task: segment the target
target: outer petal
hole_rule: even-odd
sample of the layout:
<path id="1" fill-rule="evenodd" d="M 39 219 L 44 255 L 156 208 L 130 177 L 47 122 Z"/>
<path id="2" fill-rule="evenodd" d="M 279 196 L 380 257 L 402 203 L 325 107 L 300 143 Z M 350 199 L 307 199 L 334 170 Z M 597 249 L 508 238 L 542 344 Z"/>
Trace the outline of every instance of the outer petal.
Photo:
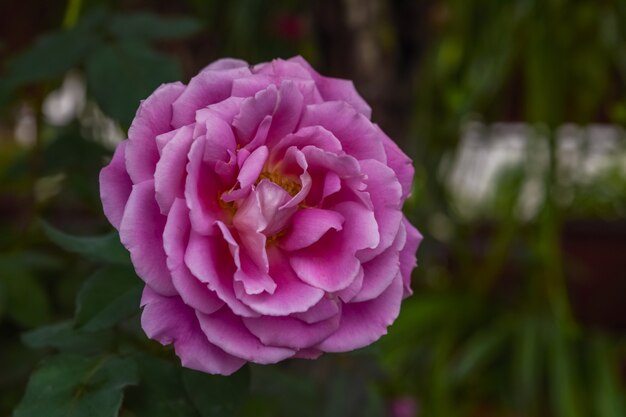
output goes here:
<path id="1" fill-rule="evenodd" d="M 297 63 L 307 70 L 316 83 L 319 91 L 323 99 L 327 101 L 341 100 L 349 103 L 358 111 L 369 119 L 371 116 L 371 108 L 358 93 L 352 81 L 349 80 L 322 76 L 316 71 L 312 67 L 302 56 L 294 56 L 287 61 Z"/>
<path id="2" fill-rule="evenodd" d="M 291 62 L 291 60 L 275 59 L 266 63 L 262 63 L 254 66 L 253 72 L 261 74 L 267 74 L 279 79 L 281 78 L 300 79 L 312 79 L 310 72 L 297 63 Z"/>
<path id="3" fill-rule="evenodd" d="M 374 342 L 387 332 L 387 327 L 393 323 L 399 314 L 403 292 L 402 277 L 398 274 L 388 289 L 375 299 L 359 303 L 348 303 L 343 306 L 340 326 L 338 330 L 316 347 L 327 352 L 342 352 L 357 349 L 368 345 Z"/>
<path id="4" fill-rule="evenodd" d="M 167 256 L 167 266 L 172 276 L 173 284 L 183 301 L 191 307 L 206 314 L 212 313 L 221 307 L 224 303 L 215 292 L 211 291 L 206 284 L 201 282 L 193 276 L 184 262 L 184 257 L 190 234 L 189 211 L 183 199 L 176 199 L 173 204 L 168 216 L 163 235 L 164 249 Z"/>
<path id="5" fill-rule="evenodd" d="M 183 126 L 177 133 L 163 148 L 161 157 L 157 163 L 154 177 L 155 185 L 156 199 L 161 209 L 161 213 L 166 214 L 168 213 L 175 199 L 183 196 L 186 171 L 187 157 L 193 140 L 192 135 L 192 128 L 189 126 Z"/>
<path id="6" fill-rule="evenodd" d="M 283 80 L 279 88 L 277 102 L 273 114 L 272 124 L 268 134 L 268 141 L 276 141 L 288 134 L 293 132 L 298 124 L 302 112 L 304 99 L 302 94 L 292 80 Z"/>
<path id="7" fill-rule="evenodd" d="M 336 296 L 327 294 L 314 305 L 305 312 L 291 314 L 291 316 L 310 324 L 329 319 L 341 313 L 341 309 L 342 303 Z"/>
<path id="8" fill-rule="evenodd" d="M 260 339 L 263 344 L 274 346 L 282 346 L 294 349 L 300 349 L 312 347 L 325 339 L 338 328 L 340 320 L 340 315 L 335 315 L 328 319 L 310 324 L 292 317 L 277 317 L 263 316 L 256 318 L 244 318 L 243 322 L 250 332 Z"/>
<path id="9" fill-rule="evenodd" d="M 248 67 L 244 66 L 238 66 L 227 69 L 222 65 L 215 63 L 217 67 L 211 68 L 211 65 L 190 80 L 188 87 L 185 90 L 172 105 L 172 123 L 173 127 L 178 127 L 192 123 L 195 119 L 195 115 L 196 111 L 209 105 L 226 99 L 230 96 L 233 80 L 250 74 Z"/>
<path id="10" fill-rule="evenodd" d="M 244 99 L 241 97 L 232 97 L 232 96 L 222 101 L 213 104 L 201 109 L 196 112 L 196 124 L 203 124 L 210 117 L 218 117 L 229 125 L 231 125 L 235 116 L 239 113 L 241 105 Z"/>
<path id="11" fill-rule="evenodd" d="M 223 58 L 215 61 L 205 67 L 205 70 L 227 70 L 237 68 L 245 67 L 249 67 L 249 64 L 245 61 L 240 59 L 228 58 Z"/>
<path id="12" fill-rule="evenodd" d="M 145 100 L 141 104 L 128 132 L 129 139 L 125 156 L 128 173 L 134 184 L 153 178 L 157 161 L 159 156 L 157 147 L 156 136 L 172 130 L 172 104 L 182 93 L 185 88 L 181 82 L 162 85 Z"/>
<path id="13" fill-rule="evenodd" d="M 245 364 L 244 360 L 228 354 L 208 341 L 201 329 L 192 309 L 188 307 L 177 297 L 163 297 L 146 287 L 142 299 L 143 312 L 141 318 L 142 327 L 149 338 L 156 340 L 165 345 L 173 343 L 177 355 L 181 360 L 183 366 L 200 371 L 213 374 L 230 375 Z"/>
<path id="14" fill-rule="evenodd" d="M 362 266 L 355 278 L 349 286 L 337 292 L 336 295 L 345 303 L 351 302 L 354 298 L 361 290 L 363 286 L 364 282 L 364 272 Z"/>
<path id="15" fill-rule="evenodd" d="M 201 313 L 197 313 L 201 328 L 211 343 L 213 343 L 232 355 L 260 364 L 269 364 L 281 361 L 294 355 L 295 351 L 287 348 L 270 346 L 265 345 L 244 326 L 241 318 L 235 315 L 227 309 L 222 309 L 211 315 L 205 315 Z"/>
<path id="16" fill-rule="evenodd" d="M 205 163 L 203 160 L 205 141 L 201 140 L 195 140 L 191 146 L 189 154 L 189 161 L 186 167 L 187 173 L 185 184 L 184 198 L 190 211 L 190 218 L 192 227 L 196 232 L 207 235 L 211 234 L 214 229 L 215 221 L 220 219 L 224 214 L 224 210 L 219 205 L 218 201 L 219 185 L 219 179 L 216 173 L 210 170 L 210 164 Z"/>
<path id="17" fill-rule="evenodd" d="M 379 245 L 373 249 L 367 249 L 359 253 L 358 256 L 361 261 L 367 261 L 378 255 L 391 246 L 398 232 L 403 215 L 401 209 L 402 204 L 401 195 L 401 188 L 396 178 L 395 174 L 390 168 L 375 160 L 365 160 L 360 162 L 362 170 L 367 176 L 365 183 L 368 185 L 366 190 L 369 194 L 374 207 L 374 213 L 378 226 L 380 237 Z"/>
<path id="18" fill-rule="evenodd" d="M 171 277 L 166 264 L 166 255 L 164 251 L 162 237 L 166 218 L 161 215 L 154 197 L 154 182 L 150 180 L 134 185 L 128 201 L 120 227 L 120 240 L 129 251 L 136 273 L 154 290 L 163 295 L 175 295 L 176 291 L 172 283 Z"/>
<path id="19" fill-rule="evenodd" d="M 314 348 L 309 348 L 311 349 L 302 349 L 296 352 L 296 353 L 293 357 L 293 358 L 302 359 L 306 359 L 313 360 L 319 358 L 323 353 L 323 352 L 319 350 Z"/>
<path id="20" fill-rule="evenodd" d="M 411 279 L 411 273 L 416 264 L 416 252 L 423 238 L 419 231 L 404 218 L 403 223 L 406 228 L 407 237 L 405 246 L 400 253 L 400 268 L 404 285 L 404 297 L 411 295 L 412 291 L 410 287 Z"/>
<path id="21" fill-rule="evenodd" d="M 237 79 L 233 81 L 232 96 L 237 97 L 249 97 L 253 96 L 260 91 L 266 89 L 270 85 L 275 83 L 273 77 L 261 74 L 253 74 L 253 75 Z"/>
<path id="22" fill-rule="evenodd" d="M 352 301 L 355 302 L 370 300 L 379 296 L 392 282 L 399 272 L 400 261 L 398 248 L 392 246 L 384 252 L 363 265 L 364 273 L 364 278 L 363 285 L 359 292 Z"/>
<path id="23" fill-rule="evenodd" d="M 111 224 L 117 229 L 119 229 L 126 204 L 132 189 L 132 183 L 125 167 L 125 148 L 128 141 L 123 141 L 118 146 L 110 163 L 101 170 L 99 178 L 100 184 L 100 194 L 105 215 Z"/>
<path id="24" fill-rule="evenodd" d="M 299 127 L 314 126 L 321 126 L 333 133 L 341 142 L 345 151 L 358 159 L 375 159 L 385 163 L 386 156 L 379 130 L 362 114 L 357 112 L 353 107 L 342 101 L 333 101 L 320 104 L 306 106 L 301 119 Z"/>
<path id="25" fill-rule="evenodd" d="M 405 200 L 410 194 L 412 190 L 412 184 L 414 176 L 414 170 L 411 159 L 399 148 L 397 144 L 386 135 L 379 127 L 375 125 L 383 139 L 383 144 L 387 157 L 387 164 L 395 173 L 402 187 L 402 199 Z"/>
<path id="26" fill-rule="evenodd" d="M 252 141 L 262 120 L 267 116 L 271 116 L 276 106 L 278 98 L 278 91 L 275 85 L 272 84 L 265 89 L 260 91 L 253 96 L 245 99 L 242 103 L 240 113 L 234 119 L 232 124 L 237 134 L 238 142 L 244 145 Z"/>

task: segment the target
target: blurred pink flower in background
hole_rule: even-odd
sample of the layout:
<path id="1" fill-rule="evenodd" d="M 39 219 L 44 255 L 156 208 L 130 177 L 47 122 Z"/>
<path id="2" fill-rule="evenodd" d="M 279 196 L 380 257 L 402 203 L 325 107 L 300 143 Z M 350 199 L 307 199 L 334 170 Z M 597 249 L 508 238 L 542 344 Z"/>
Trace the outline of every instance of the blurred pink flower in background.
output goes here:
<path id="1" fill-rule="evenodd" d="M 371 110 L 349 81 L 320 76 L 302 57 L 250 66 L 241 60 L 225 59 L 210 64 L 188 83 L 164 84 L 142 103 L 129 130 L 128 139 L 119 145 L 110 164 L 102 170 L 100 179 L 103 210 L 129 252 L 136 271 L 146 284 L 142 300 L 142 327 L 148 336 L 164 344 L 173 344 L 184 366 L 210 373 L 231 374 L 248 361 L 267 365 L 292 357 L 315 358 L 324 352 L 342 352 L 364 347 L 379 339 L 398 316 L 402 299 L 410 294 L 410 277 L 421 236 L 400 211 L 411 189 L 413 170 L 410 159 L 370 119 Z"/>
<path id="2" fill-rule="evenodd" d="M 409 396 L 402 396 L 396 398 L 392 400 L 390 407 L 390 411 L 391 417 L 419 417 L 419 407 L 417 401 L 413 397 Z"/>

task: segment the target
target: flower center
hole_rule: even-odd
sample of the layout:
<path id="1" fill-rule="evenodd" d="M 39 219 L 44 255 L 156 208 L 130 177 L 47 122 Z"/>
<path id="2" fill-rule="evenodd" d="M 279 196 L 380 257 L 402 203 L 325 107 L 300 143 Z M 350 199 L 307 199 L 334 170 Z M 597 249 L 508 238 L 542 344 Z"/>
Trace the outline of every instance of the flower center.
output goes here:
<path id="1" fill-rule="evenodd" d="M 234 201 L 226 202 L 222 199 L 222 194 L 224 193 L 220 193 L 217 198 L 218 205 L 226 212 L 230 215 L 231 219 L 234 216 L 237 210 L 236 206 Z"/>
<path id="2" fill-rule="evenodd" d="M 282 188 L 289 194 L 293 197 L 300 191 L 302 187 L 299 181 L 290 177 L 286 176 L 280 174 L 275 171 L 263 171 L 259 176 L 256 182 L 257 185 L 261 180 L 266 179 L 278 185 Z"/>

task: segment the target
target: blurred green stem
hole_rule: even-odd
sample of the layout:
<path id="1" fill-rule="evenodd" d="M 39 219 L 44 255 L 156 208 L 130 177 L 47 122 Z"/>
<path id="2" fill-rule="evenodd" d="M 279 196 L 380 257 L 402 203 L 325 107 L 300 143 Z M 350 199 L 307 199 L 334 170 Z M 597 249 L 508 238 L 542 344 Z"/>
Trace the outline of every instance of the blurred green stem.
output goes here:
<path id="1" fill-rule="evenodd" d="M 545 247 L 543 253 L 545 257 L 541 260 L 544 268 L 549 302 L 557 320 L 564 325 L 565 330 L 572 333 L 576 327 L 572 315 L 567 290 L 567 285 L 563 268 L 563 259 L 561 251 L 561 221 L 554 195 L 557 176 L 556 137 L 553 130 L 549 135 L 549 169 L 546 186 L 545 209 L 540 221 L 541 236 Z"/>
<path id="2" fill-rule="evenodd" d="M 66 8 L 64 17 L 63 22 L 63 26 L 66 30 L 74 26 L 78 20 L 82 6 L 82 0 L 69 0 Z"/>

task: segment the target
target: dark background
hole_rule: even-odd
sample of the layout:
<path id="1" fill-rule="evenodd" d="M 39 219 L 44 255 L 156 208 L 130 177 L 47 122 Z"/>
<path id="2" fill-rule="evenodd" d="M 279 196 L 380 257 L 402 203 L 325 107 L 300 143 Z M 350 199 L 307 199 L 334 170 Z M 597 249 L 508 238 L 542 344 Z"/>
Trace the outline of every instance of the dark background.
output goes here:
<path id="1" fill-rule="evenodd" d="M 135 356 L 121 335 L 136 331 L 135 298 L 123 320 L 90 327 L 79 307 L 83 282 L 97 280 L 104 256 L 87 254 L 55 229 L 81 236 L 110 233 L 99 204 L 97 174 L 128 127 L 139 102 L 162 82 L 188 79 L 213 60 L 230 55 L 253 63 L 301 54 L 322 74 L 352 79 L 373 110 L 373 119 L 413 158 L 416 171 L 414 190 L 404 212 L 425 236 L 413 278 L 414 295 L 404 303 L 400 318 L 380 342 L 359 352 L 250 369 L 250 393 L 237 399 L 239 416 L 599 416 L 625 416 L 626 246 L 626 1 L 498 0 L 318 0 L 314 1 L 114 0 L 1 0 L 0 5 L 0 384 L 0 415 L 9 415 L 23 396 L 29 377 L 40 361 L 60 351 L 90 355 L 106 350 Z M 181 405 L 164 411 L 147 408 L 144 403 L 164 401 L 144 380 L 125 394 L 120 415 L 195 415 L 186 393 L 176 399 Z M 137 350 L 158 357 L 166 370 L 152 381 L 164 381 L 176 359 L 155 344 L 145 341 Z M 51 326 L 61 321 L 76 333 L 50 333 Z M 32 330 L 42 326 L 48 339 L 34 341 Z M 73 342 L 84 335 L 98 346 Z"/>

